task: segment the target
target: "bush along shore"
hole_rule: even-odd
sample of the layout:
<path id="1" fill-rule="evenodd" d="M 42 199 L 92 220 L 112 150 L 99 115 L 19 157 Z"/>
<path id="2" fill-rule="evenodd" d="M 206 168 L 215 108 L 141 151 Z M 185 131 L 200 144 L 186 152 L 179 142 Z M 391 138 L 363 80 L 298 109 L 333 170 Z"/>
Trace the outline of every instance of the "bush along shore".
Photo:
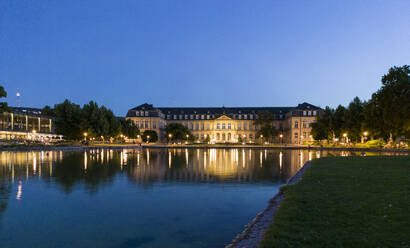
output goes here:
<path id="1" fill-rule="evenodd" d="M 274 216 L 274 220 L 267 230 L 259 247 L 410 247 L 410 210 L 410 156 L 373 156 L 371 157 L 327 157 L 312 161 L 310 167 L 306 169 L 302 180 L 297 184 L 284 186 L 279 194 L 284 196 Z M 257 247 L 250 245 L 244 247 Z"/>

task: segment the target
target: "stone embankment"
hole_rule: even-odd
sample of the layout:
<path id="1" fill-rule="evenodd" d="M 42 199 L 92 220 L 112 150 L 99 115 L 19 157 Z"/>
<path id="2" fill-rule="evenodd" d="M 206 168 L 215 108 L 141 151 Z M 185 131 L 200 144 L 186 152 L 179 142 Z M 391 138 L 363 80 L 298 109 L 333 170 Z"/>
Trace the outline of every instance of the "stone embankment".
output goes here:
<path id="1" fill-rule="evenodd" d="M 256 248 L 260 242 L 261 242 L 266 231 L 270 225 L 274 220 L 275 213 L 280 206 L 281 202 L 286 196 L 280 190 L 270 201 L 268 206 L 261 212 L 247 225 L 242 233 L 238 234 L 235 238 L 226 248 Z M 286 185 L 293 184 L 301 180 L 303 174 L 310 165 L 310 161 L 308 161 L 293 177 L 289 179 Z"/>

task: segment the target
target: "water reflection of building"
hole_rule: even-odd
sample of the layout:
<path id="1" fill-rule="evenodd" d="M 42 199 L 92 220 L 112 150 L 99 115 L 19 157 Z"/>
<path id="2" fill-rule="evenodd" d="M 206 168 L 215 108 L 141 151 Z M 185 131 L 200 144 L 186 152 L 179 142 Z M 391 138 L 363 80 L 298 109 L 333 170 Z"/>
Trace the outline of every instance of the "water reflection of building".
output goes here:
<path id="1" fill-rule="evenodd" d="M 109 185 L 116 175 L 125 175 L 132 181 L 139 184 L 149 184 L 162 181 L 167 182 L 171 181 L 190 182 L 216 182 L 277 181 L 285 181 L 295 173 L 306 161 L 320 156 L 319 152 L 303 150 L 238 149 L 166 149 L 122 150 L 92 149 L 82 152 L 43 151 L 21 152 L 0 152 L 0 179 L 15 184 L 22 182 L 17 198 L 24 199 L 24 188 L 27 180 L 40 179 L 47 182 L 54 181 L 64 189 L 67 193 L 71 192 L 74 186 L 79 183 L 83 184 L 92 191 L 96 191 L 101 185 Z"/>

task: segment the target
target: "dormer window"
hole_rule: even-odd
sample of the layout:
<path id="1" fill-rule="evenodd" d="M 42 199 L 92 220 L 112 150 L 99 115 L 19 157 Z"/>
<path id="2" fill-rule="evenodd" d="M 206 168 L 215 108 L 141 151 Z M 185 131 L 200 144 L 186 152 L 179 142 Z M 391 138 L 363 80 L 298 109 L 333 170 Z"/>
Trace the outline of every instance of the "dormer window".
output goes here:
<path id="1" fill-rule="evenodd" d="M 176 120 L 177 119 L 177 115 L 173 115 L 173 119 Z"/>
<path id="2" fill-rule="evenodd" d="M 240 115 L 239 114 L 238 119 L 242 119 L 242 116 Z"/>
<path id="3" fill-rule="evenodd" d="M 204 115 L 201 115 L 201 116 L 202 121 L 205 117 Z"/>
<path id="4" fill-rule="evenodd" d="M 245 119 L 247 119 L 247 115 L 245 113 L 244 118 Z"/>
<path id="5" fill-rule="evenodd" d="M 253 114 L 250 114 L 250 119 L 253 119 Z"/>
<path id="6" fill-rule="evenodd" d="M 194 116 L 192 115 L 190 115 L 190 119 L 194 119 Z"/>
<path id="7" fill-rule="evenodd" d="M 318 111 L 313 111 L 313 115 L 316 116 L 317 112 Z"/>
<path id="8" fill-rule="evenodd" d="M 303 111 L 303 116 L 306 116 L 306 111 Z"/>
<path id="9" fill-rule="evenodd" d="M 308 116 L 311 116 L 312 112 L 311 114 L 311 111 L 308 111 Z"/>

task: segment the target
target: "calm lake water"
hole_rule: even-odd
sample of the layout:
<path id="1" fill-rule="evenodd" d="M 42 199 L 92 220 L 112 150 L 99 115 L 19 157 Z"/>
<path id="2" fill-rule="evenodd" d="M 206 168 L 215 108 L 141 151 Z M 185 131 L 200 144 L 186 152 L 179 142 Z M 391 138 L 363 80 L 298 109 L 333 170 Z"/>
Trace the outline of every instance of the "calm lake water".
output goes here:
<path id="1" fill-rule="evenodd" d="M 256 214 L 265 208 L 269 200 L 277 193 L 280 186 L 289 178 L 308 160 L 330 155 L 326 152 L 299 150 L 218 149 L 162 149 L 124 150 L 101 150 L 82 152 L 65 152 L 61 151 L 39 152 L 0 152 L 0 247 L 7 247 L 206 247 L 222 247 L 230 242 Z M 346 152 L 340 155 L 350 155 Z"/>

